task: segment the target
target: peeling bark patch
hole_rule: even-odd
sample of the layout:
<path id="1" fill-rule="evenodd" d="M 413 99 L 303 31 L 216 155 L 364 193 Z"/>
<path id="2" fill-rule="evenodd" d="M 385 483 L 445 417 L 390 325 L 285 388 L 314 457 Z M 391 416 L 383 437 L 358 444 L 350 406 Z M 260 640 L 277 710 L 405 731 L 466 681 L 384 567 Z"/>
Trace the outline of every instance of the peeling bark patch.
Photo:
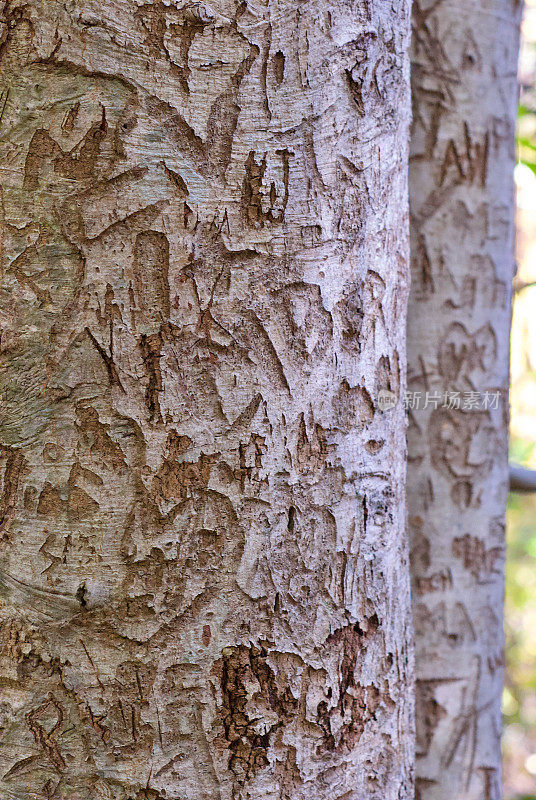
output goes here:
<path id="1" fill-rule="evenodd" d="M 286 149 L 276 151 L 268 157 L 267 153 L 263 154 L 258 164 L 255 151 L 250 151 L 245 164 L 246 176 L 243 183 L 242 202 L 247 223 L 253 227 L 262 227 L 266 223 L 283 223 L 289 195 L 290 152 Z"/>
<path id="2" fill-rule="evenodd" d="M 364 685 L 355 677 L 363 662 L 364 655 L 367 648 L 379 629 L 379 619 L 375 614 L 368 618 L 364 627 L 356 623 L 332 634 L 327 641 L 330 646 L 338 647 L 341 651 L 339 663 L 340 682 L 338 703 L 334 706 L 324 700 L 319 703 L 317 710 L 319 724 L 325 734 L 321 749 L 343 753 L 351 751 L 359 741 L 368 722 L 375 719 L 378 711 L 383 705 L 393 709 L 394 704 L 385 685 L 380 688 L 373 683 Z"/>
<path id="3" fill-rule="evenodd" d="M 163 342 L 160 333 L 149 335 L 143 334 L 140 338 L 139 343 L 147 375 L 147 385 L 145 393 L 145 398 L 151 421 L 162 421 L 160 405 L 160 394 L 163 389 L 161 366 L 161 362 Z"/>
<path id="4" fill-rule="evenodd" d="M 229 767 L 240 785 L 269 764 L 268 753 L 271 735 L 296 714 L 298 703 L 287 688 L 281 692 L 276 682 L 274 672 L 267 663 L 268 651 L 264 645 L 246 647 L 242 645 L 225 649 L 215 668 L 220 677 L 222 700 L 220 712 L 229 751 Z"/>
<path id="5" fill-rule="evenodd" d="M 0 502 L 0 538 L 7 538 L 9 527 L 14 516 L 18 497 L 19 487 L 24 467 L 25 461 L 21 451 L 17 449 L 4 446 L 0 448 L 0 460 L 4 460 L 4 466 L 2 478 L 2 482 Z"/>

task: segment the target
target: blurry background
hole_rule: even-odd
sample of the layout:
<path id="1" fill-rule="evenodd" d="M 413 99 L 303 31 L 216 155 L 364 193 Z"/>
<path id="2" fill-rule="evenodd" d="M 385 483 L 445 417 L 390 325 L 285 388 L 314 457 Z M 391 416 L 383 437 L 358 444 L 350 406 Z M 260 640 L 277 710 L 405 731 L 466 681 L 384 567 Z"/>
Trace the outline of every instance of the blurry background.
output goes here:
<path id="1" fill-rule="evenodd" d="M 506 618 L 507 664 L 503 704 L 505 721 L 504 744 L 504 800 L 536 800 L 536 495 L 510 494 L 507 522 Z M 521 88 L 518 127 L 518 163 L 515 176 L 517 191 L 517 253 L 518 271 L 514 286 L 515 291 L 512 330 L 511 369 L 511 460 L 536 470 L 536 0 L 526 0 L 520 63 Z"/>

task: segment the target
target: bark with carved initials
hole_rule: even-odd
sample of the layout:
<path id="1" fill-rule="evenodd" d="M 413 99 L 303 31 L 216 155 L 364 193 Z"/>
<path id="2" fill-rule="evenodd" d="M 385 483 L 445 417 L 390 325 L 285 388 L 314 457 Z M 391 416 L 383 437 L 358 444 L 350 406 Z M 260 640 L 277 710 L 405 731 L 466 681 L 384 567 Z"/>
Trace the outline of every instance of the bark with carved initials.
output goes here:
<path id="1" fill-rule="evenodd" d="M 522 4 L 516 0 L 438 0 L 414 0 L 412 73 L 413 119 L 410 189 L 412 253 L 412 290 L 408 315 L 408 400 L 421 402 L 409 411 L 408 511 L 411 534 L 417 681 L 416 702 L 416 797 L 425 800 L 501 800 L 500 748 L 502 675 L 504 658 L 502 625 L 505 505 L 508 488 L 507 443 L 509 338 L 514 222 L 513 179 L 519 21 Z"/>
<path id="2" fill-rule="evenodd" d="M 407 148 L 409 121 L 409 2 L 405 0 L 213 0 L 9 0 L 0 3 L 0 260 L 0 466 L 0 619 L 0 795 L 45 800 L 314 800 L 412 799 L 412 690 L 409 583 L 404 513 L 405 430 L 402 403 L 383 413 L 373 401 L 382 388 L 400 398 L 405 382 L 405 316 L 408 279 Z"/>

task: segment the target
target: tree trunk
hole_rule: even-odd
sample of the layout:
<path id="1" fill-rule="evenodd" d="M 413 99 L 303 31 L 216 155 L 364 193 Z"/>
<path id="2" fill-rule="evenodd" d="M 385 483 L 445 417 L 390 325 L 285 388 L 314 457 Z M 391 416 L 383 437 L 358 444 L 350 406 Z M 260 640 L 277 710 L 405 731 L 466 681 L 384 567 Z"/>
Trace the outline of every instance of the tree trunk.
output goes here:
<path id="1" fill-rule="evenodd" d="M 2 488 L 1 508 L 2 736 L 0 789 L 5 797 L 56 800 L 402 799 L 412 797 L 412 670 L 409 644 L 409 586 L 404 527 L 404 415 L 401 403 L 384 413 L 373 405 L 380 388 L 399 396 L 405 373 L 404 343 L 407 251 L 408 0 L 189 3 L 182 0 L 16 0 L 2 3 L 1 94 L 2 240 L 0 372 Z"/>
<path id="2" fill-rule="evenodd" d="M 423 800 L 501 800 L 500 780 L 500 747 L 503 658 L 502 606 L 503 600 L 504 518 L 508 484 L 507 451 L 509 335 L 514 226 L 513 175 L 517 89 L 516 80 L 520 5 L 513 0 L 416 2 L 413 17 L 413 123 L 410 189 L 412 236 L 412 284 L 408 328 L 408 404 L 410 408 L 408 484 L 408 505 L 411 533 L 417 680 L 417 797 Z"/>

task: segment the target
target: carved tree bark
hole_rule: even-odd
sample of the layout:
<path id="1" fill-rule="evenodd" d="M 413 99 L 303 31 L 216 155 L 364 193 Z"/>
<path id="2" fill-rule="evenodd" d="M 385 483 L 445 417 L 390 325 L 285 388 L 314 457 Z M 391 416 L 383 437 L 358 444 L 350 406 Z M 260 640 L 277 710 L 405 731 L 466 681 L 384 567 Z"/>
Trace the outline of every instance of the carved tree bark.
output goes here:
<path id="1" fill-rule="evenodd" d="M 0 434 L 2 467 L 0 592 L 2 629 L 0 791 L 3 797 L 57 800 L 410 799 L 412 792 L 412 671 L 408 632 L 409 586 L 404 527 L 404 416 L 402 404 L 383 414 L 372 401 L 382 387 L 399 395 L 405 374 L 405 307 L 407 280 L 408 1 L 404 0 L 292 0 L 191 2 L 187 0 L 11 0 L 1 3 L 1 119 Z"/>
<path id="2" fill-rule="evenodd" d="M 413 18 L 413 121 L 410 191 L 412 238 L 412 283 L 408 327 L 408 383 L 410 392 L 421 392 L 421 408 L 410 409 L 408 484 L 408 506 L 411 534 L 417 681 L 417 798 L 424 800 L 500 800 L 500 747 L 503 652 L 502 612 L 505 502 L 508 488 L 507 447 L 509 335 L 514 223 L 513 190 L 514 140 L 517 93 L 516 81 L 520 4 L 514 0 L 444 1 L 415 0 Z"/>

